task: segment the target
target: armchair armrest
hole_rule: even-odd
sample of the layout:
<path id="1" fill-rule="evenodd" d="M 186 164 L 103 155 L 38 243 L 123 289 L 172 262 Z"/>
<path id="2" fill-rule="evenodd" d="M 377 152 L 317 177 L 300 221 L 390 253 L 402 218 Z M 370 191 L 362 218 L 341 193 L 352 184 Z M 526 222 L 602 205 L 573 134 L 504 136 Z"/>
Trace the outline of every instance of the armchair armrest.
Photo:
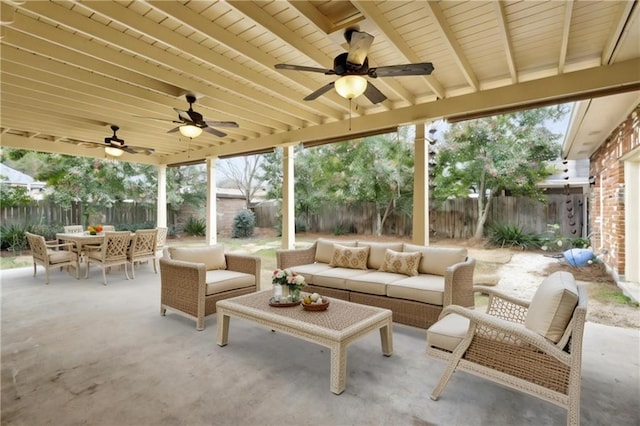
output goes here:
<path id="1" fill-rule="evenodd" d="M 566 365 L 570 365 L 571 361 L 571 355 L 561 349 L 542 336 L 516 323 L 482 312 L 461 307 L 461 306 L 452 305 L 444 308 L 441 317 L 454 313 L 469 319 L 470 323 L 466 341 L 469 337 L 469 333 L 474 335 L 469 342 L 470 344 L 476 336 L 482 337 L 484 339 L 521 346 L 526 350 L 526 344 L 530 345 L 539 351 L 552 356 Z M 495 356 L 502 356 L 500 353 Z"/>
<path id="2" fill-rule="evenodd" d="M 70 247 L 71 251 L 75 246 L 75 243 L 71 242 L 65 243 L 60 243 L 59 244 L 57 240 L 54 240 L 50 241 L 45 241 L 46 248 L 49 249 L 59 249 L 63 247 Z"/>
<path id="3" fill-rule="evenodd" d="M 226 261 L 228 270 L 254 275 L 256 282 L 256 288 L 260 290 L 261 268 L 261 258 L 256 256 L 233 254 L 225 254 Z"/>
<path id="4" fill-rule="evenodd" d="M 161 303 L 164 305 L 172 306 L 196 316 L 198 311 L 198 305 L 201 304 L 200 308 L 204 313 L 204 308 L 206 289 L 206 272 L 204 263 L 197 263 L 161 258 L 159 261 L 160 268 L 161 290 Z"/>
<path id="5" fill-rule="evenodd" d="M 276 250 L 277 267 L 280 269 L 285 269 L 299 265 L 311 264 L 315 262 L 315 257 L 317 242 L 314 242 L 313 246 L 303 249 L 295 249 L 285 250 L 287 249 Z"/>
<path id="6" fill-rule="evenodd" d="M 471 257 L 467 257 L 465 261 L 453 265 L 446 268 L 445 273 L 445 285 L 443 297 L 443 306 L 453 305 L 452 304 L 466 307 L 470 307 L 474 306 L 473 282 L 473 276 L 476 260 Z"/>
<path id="7" fill-rule="evenodd" d="M 524 323 L 530 302 L 503 293 L 493 288 L 484 286 L 474 286 L 473 288 L 474 292 L 478 293 L 487 294 L 489 297 L 486 313 L 499 318 L 518 323 Z"/>

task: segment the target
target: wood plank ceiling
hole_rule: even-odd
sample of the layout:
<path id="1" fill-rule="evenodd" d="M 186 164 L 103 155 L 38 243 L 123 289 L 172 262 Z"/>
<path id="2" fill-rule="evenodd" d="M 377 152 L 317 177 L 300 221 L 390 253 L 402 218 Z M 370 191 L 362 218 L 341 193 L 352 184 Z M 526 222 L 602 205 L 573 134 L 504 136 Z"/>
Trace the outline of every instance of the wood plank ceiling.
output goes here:
<path id="1" fill-rule="evenodd" d="M 154 164 L 173 164 L 200 160 L 209 156 L 230 156 L 295 143 L 342 137 L 407 124 L 446 118 L 453 121 L 511 109 L 632 91 L 640 89 L 640 42 L 637 34 L 639 7 L 636 1 L 394 1 L 338 0 L 283 1 L 2 1 L 1 6 L 1 98 L 0 137 L 3 146 L 104 158 L 104 150 L 88 148 L 81 142 L 100 142 L 111 133 L 109 125 L 119 125 L 118 135 L 131 145 L 156 149 L 154 155 L 124 154 L 122 160 Z M 436 69 L 430 77 L 379 77 L 374 83 L 389 99 L 375 106 L 362 96 L 351 104 L 332 91 L 311 102 L 302 98 L 336 78 L 320 74 L 274 69 L 279 62 L 331 69 L 334 57 L 346 50 L 344 30 L 354 25 L 376 37 L 369 53 L 370 66 L 378 66 L 431 61 Z M 191 140 L 166 131 L 174 127 L 173 123 L 136 117 L 177 118 L 173 108 L 188 109 L 185 93 L 197 94 L 195 108 L 208 120 L 237 121 L 239 128 L 219 128 L 229 134 L 222 138 L 206 133 Z"/>

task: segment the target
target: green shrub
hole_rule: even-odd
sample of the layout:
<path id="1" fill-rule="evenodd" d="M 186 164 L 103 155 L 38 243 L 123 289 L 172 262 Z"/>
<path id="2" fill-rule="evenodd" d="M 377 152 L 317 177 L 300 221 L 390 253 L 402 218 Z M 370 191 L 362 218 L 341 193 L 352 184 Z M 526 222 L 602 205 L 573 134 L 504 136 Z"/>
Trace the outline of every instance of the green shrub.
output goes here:
<path id="1" fill-rule="evenodd" d="M 254 231 L 255 225 L 255 216 L 253 212 L 245 209 L 246 210 L 239 211 L 234 218 L 233 223 L 232 234 L 232 238 L 247 238 L 252 236 Z"/>
<path id="2" fill-rule="evenodd" d="M 3 250 L 9 250 L 16 254 L 28 248 L 28 244 L 25 235 L 26 227 L 13 224 L 0 226 L 0 248 Z"/>
<path id="3" fill-rule="evenodd" d="M 493 226 L 489 230 L 489 234 L 488 241 L 491 245 L 501 247 L 518 247 L 525 249 L 539 246 L 539 238 L 534 234 L 524 232 L 522 228 L 516 225 L 504 225 L 498 224 Z"/>
<path id="4" fill-rule="evenodd" d="M 190 217 L 186 224 L 185 223 L 184 232 L 193 236 L 206 236 L 206 220 L 199 218 Z"/>
<path id="5" fill-rule="evenodd" d="M 301 218 L 296 218 L 295 223 L 295 231 L 296 233 L 301 232 L 306 232 L 307 230 L 307 224 L 305 219 Z"/>

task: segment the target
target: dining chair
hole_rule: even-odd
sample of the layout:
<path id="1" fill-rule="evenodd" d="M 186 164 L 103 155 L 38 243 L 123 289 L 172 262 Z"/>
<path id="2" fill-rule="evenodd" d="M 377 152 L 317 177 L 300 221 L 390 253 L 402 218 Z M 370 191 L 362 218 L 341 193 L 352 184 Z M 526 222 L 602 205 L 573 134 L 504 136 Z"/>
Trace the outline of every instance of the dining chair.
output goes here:
<path id="1" fill-rule="evenodd" d="M 85 252 L 87 263 L 85 278 L 88 278 L 90 266 L 91 262 L 96 262 L 102 265 L 103 284 L 107 285 L 106 274 L 106 270 L 112 266 L 123 265 L 126 279 L 129 279 L 127 270 L 128 258 L 127 253 L 131 239 L 131 233 L 128 231 L 123 231 L 119 232 L 105 232 L 104 240 L 102 244 L 98 245 L 85 245 Z"/>
<path id="2" fill-rule="evenodd" d="M 72 243 L 65 243 L 59 244 L 57 242 L 46 242 L 43 236 L 25 232 L 26 237 L 31 250 L 33 259 L 34 277 L 36 276 L 37 268 L 37 264 L 42 265 L 45 269 L 45 283 L 49 285 L 49 269 L 52 267 L 59 267 L 70 266 L 75 268 L 76 279 L 78 279 L 79 267 L 77 254 L 70 249 L 75 245 Z M 60 250 L 62 247 L 67 249 Z"/>
<path id="3" fill-rule="evenodd" d="M 156 251 L 162 251 L 165 246 L 168 233 L 168 228 L 164 227 L 157 227 L 156 247 Z"/>
<path id="4" fill-rule="evenodd" d="M 102 225 L 103 232 L 114 232 L 116 231 L 115 226 L 111 225 Z"/>
<path id="5" fill-rule="evenodd" d="M 64 232 L 65 233 L 80 233 L 84 232 L 83 226 L 81 225 L 71 225 L 67 226 L 63 226 Z"/>
<path id="6" fill-rule="evenodd" d="M 132 274 L 132 278 L 135 278 L 135 263 L 151 260 L 153 263 L 154 271 L 157 275 L 157 268 L 156 243 L 157 229 L 138 229 L 134 234 L 127 254 L 127 258 L 131 265 Z"/>

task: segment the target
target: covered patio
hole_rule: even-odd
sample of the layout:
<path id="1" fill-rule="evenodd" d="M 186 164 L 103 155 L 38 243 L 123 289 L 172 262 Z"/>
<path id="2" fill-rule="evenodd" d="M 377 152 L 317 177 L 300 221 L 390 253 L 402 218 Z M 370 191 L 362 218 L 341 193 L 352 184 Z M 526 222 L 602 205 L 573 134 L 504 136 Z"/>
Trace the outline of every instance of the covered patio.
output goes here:
<path id="1" fill-rule="evenodd" d="M 40 276 L 33 278 L 31 268 L 2 271 L 2 423 L 6 425 L 75 424 L 110 425 L 192 425 L 215 424 L 259 425 L 366 425 L 370 424 L 419 425 L 565 425 L 566 410 L 531 396 L 502 387 L 462 372 L 456 374 L 438 402 L 428 398 L 444 369 L 444 364 L 425 355 L 425 330 L 394 324 L 394 355 L 382 357 L 378 333 L 370 334 L 349 346 L 346 390 L 338 397 L 329 391 L 330 356 L 327 349 L 242 320 L 231 319 L 229 346 L 216 346 L 216 318 L 208 319 L 205 331 L 195 332 L 192 321 L 173 313 L 159 316 L 159 283 L 151 265 L 138 268 L 135 281 L 115 280 L 105 287 L 94 270 L 91 280 L 76 280 L 63 273 L 54 274 L 50 286 L 44 286 Z M 586 425 L 638 425 L 640 335 L 636 331 L 588 322 L 586 326 L 583 350 L 581 422 Z"/>

